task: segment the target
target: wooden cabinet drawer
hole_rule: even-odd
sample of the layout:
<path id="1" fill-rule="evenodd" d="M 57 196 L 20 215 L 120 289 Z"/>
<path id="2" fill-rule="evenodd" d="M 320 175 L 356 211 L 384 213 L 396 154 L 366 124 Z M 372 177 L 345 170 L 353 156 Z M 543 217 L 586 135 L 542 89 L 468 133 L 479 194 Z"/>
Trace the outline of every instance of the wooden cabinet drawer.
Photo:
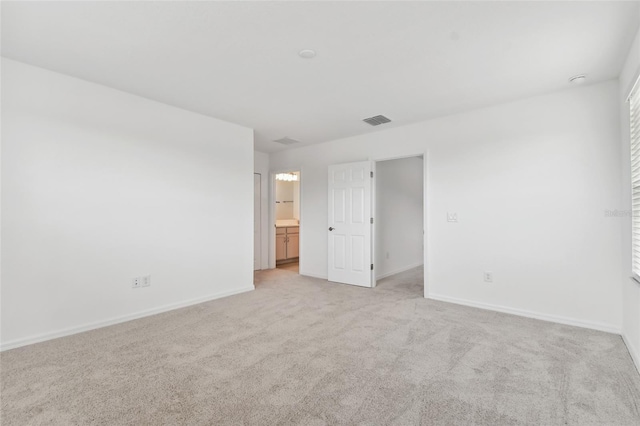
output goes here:
<path id="1" fill-rule="evenodd" d="M 282 227 L 277 227 L 276 230 L 276 235 L 285 234 L 286 234 L 286 228 Z"/>
<path id="2" fill-rule="evenodd" d="M 299 234 L 299 227 L 287 227 L 286 229 L 287 234 Z"/>

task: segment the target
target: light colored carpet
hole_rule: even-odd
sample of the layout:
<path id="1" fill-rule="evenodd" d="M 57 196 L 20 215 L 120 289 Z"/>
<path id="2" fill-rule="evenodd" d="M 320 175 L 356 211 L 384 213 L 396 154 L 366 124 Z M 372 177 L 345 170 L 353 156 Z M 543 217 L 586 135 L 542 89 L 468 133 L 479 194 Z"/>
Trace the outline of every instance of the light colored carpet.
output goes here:
<path id="1" fill-rule="evenodd" d="M 383 280 L 375 290 L 329 283 L 280 270 L 258 272 L 256 291 L 65 338 L 1 353 L 2 425 L 74 424 L 135 425 L 284 424 L 449 425 L 640 425 L 640 378 L 619 336 L 422 299 L 421 270 L 417 269 Z"/>

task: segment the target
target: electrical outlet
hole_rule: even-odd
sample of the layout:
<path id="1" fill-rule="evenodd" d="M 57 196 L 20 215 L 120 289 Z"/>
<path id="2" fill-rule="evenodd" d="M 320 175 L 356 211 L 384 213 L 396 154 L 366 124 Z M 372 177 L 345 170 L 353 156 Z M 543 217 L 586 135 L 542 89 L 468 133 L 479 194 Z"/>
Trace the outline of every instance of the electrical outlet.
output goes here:
<path id="1" fill-rule="evenodd" d="M 484 281 L 489 283 L 493 282 L 493 273 L 491 272 L 485 271 L 484 274 Z"/>
<path id="2" fill-rule="evenodd" d="M 149 275 L 141 277 L 142 284 L 141 282 L 141 285 L 143 287 L 149 287 L 151 284 L 151 276 Z"/>
<path id="3" fill-rule="evenodd" d="M 451 213 L 447 212 L 447 221 L 450 222 L 458 222 L 458 220 L 457 213 Z"/>
<path id="4" fill-rule="evenodd" d="M 137 289 L 135 288 L 140 288 L 142 283 L 141 281 L 142 281 L 140 277 L 137 277 L 132 280 L 132 288 Z"/>

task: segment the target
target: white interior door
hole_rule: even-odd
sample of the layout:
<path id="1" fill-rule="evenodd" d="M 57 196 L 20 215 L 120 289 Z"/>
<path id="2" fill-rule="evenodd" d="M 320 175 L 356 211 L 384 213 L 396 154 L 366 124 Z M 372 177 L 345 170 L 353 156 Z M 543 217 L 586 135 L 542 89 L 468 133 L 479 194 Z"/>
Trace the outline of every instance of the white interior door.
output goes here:
<path id="1" fill-rule="evenodd" d="M 259 270 L 261 267 L 261 196 L 261 175 L 257 173 L 254 173 L 254 270 Z"/>
<path id="2" fill-rule="evenodd" d="M 331 281 L 367 287 L 372 287 L 372 259 L 371 236 L 372 232 L 371 217 L 371 162 L 361 162 L 335 165 L 329 166 L 328 203 L 328 279 Z"/>

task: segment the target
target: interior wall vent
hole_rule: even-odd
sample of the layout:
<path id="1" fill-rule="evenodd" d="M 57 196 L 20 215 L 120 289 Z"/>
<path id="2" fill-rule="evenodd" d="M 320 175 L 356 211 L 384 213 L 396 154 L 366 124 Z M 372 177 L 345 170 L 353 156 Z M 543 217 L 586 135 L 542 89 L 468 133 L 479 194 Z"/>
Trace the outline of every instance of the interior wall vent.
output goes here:
<path id="1" fill-rule="evenodd" d="M 391 122 L 392 121 L 388 118 L 382 115 L 378 115 L 376 116 L 364 119 L 363 121 L 373 126 L 375 126 Z"/>
<path id="2" fill-rule="evenodd" d="M 300 143 L 300 141 L 287 137 L 282 138 L 277 140 L 274 140 L 274 142 L 279 143 L 285 145 L 290 145 Z"/>

